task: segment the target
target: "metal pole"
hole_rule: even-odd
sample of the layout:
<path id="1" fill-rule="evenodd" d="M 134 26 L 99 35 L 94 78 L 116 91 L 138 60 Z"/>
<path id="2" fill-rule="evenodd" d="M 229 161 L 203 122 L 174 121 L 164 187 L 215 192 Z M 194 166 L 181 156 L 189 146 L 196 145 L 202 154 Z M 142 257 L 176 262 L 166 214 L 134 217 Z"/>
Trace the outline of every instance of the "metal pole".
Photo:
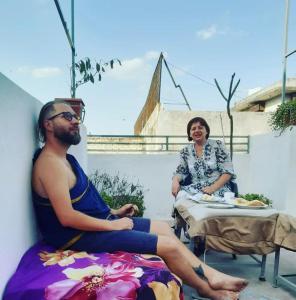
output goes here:
<path id="1" fill-rule="evenodd" d="M 75 53 L 75 49 L 71 39 L 71 37 L 68 30 L 67 25 L 63 16 L 62 9 L 61 11 L 60 5 L 58 0 L 54 0 L 55 4 L 59 14 L 62 24 L 64 29 L 70 46 L 73 51 L 73 47 Z"/>
<path id="2" fill-rule="evenodd" d="M 72 98 L 75 98 L 76 90 L 75 81 L 76 83 L 75 72 L 75 47 L 74 30 L 74 0 L 72 0 L 71 3 L 71 36 L 73 47 L 71 47 L 72 53 L 72 94 Z"/>
<path id="3" fill-rule="evenodd" d="M 54 0 L 55 4 L 61 20 L 62 24 L 68 40 L 69 44 L 71 48 L 72 54 L 72 73 L 71 92 L 71 97 L 75 98 L 75 52 L 76 54 L 74 43 L 74 0 L 72 0 L 71 10 L 72 16 L 72 38 L 70 35 L 69 31 L 67 27 L 67 24 L 64 18 L 60 5 L 58 0 Z"/>
<path id="4" fill-rule="evenodd" d="M 282 103 L 286 102 L 285 101 L 286 91 L 286 74 L 287 56 L 288 37 L 288 27 L 289 9 L 289 0 L 286 0 L 285 20 L 284 35 L 284 45 L 283 64 L 283 69 L 282 88 Z"/>

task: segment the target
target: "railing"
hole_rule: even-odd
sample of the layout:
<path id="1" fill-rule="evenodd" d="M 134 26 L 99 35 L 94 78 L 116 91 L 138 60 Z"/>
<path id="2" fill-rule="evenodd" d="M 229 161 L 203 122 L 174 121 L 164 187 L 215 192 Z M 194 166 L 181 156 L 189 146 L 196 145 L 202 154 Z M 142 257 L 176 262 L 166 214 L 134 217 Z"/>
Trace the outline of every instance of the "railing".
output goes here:
<path id="1" fill-rule="evenodd" d="M 177 135 L 171 136 L 160 135 L 162 136 L 122 135 L 88 135 L 87 144 L 87 148 L 89 153 L 100 152 L 108 152 L 106 153 L 123 152 L 127 153 L 132 152 L 143 152 L 147 153 L 154 152 L 177 152 L 187 144 L 188 144 L 187 136 L 181 136 Z M 233 152 L 249 153 L 249 136 L 233 136 Z M 211 136 L 210 139 L 217 139 L 223 141 L 227 148 L 229 149 L 230 141 L 230 136 Z"/>

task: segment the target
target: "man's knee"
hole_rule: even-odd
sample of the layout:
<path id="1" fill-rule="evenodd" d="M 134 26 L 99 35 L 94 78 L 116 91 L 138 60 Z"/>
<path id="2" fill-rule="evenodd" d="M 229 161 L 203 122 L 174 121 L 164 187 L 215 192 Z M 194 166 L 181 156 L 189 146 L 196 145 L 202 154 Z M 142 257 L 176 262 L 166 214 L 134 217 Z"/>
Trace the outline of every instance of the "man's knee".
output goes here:
<path id="1" fill-rule="evenodd" d="M 172 237 L 164 236 L 158 236 L 157 251 L 158 254 L 166 256 L 170 256 L 178 255 L 179 253 L 179 246 L 177 240 L 170 238 Z"/>
<path id="2" fill-rule="evenodd" d="M 163 221 L 153 221 L 152 226 L 152 230 L 158 233 L 167 235 L 171 235 L 173 233 L 172 229 L 167 222 Z"/>

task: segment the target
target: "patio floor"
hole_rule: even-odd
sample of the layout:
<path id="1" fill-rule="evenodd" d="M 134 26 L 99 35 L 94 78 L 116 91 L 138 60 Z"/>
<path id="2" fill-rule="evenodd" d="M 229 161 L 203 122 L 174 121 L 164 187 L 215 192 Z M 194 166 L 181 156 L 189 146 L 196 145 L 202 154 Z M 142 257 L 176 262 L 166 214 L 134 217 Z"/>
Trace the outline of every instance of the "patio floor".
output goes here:
<path id="1" fill-rule="evenodd" d="M 296 299 L 296 292 L 291 290 L 289 287 L 280 284 L 278 288 L 273 288 L 272 284 L 273 274 L 274 253 L 272 253 L 267 256 L 266 271 L 266 282 L 259 281 L 260 268 L 251 257 L 244 255 L 237 256 L 237 260 L 233 260 L 232 255 L 210 251 L 207 254 L 206 259 L 207 263 L 219 270 L 228 274 L 245 278 L 249 280 L 249 286 L 241 293 L 240 300 L 287 300 Z M 282 249 L 280 263 L 279 274 L 296 274 L 296 253 Z M 192 300 L 191 294 L 195 291 L 188 286 L 184 285 L 185 300 Z M 296 278 L 294 282 L 296 283 Z"/>

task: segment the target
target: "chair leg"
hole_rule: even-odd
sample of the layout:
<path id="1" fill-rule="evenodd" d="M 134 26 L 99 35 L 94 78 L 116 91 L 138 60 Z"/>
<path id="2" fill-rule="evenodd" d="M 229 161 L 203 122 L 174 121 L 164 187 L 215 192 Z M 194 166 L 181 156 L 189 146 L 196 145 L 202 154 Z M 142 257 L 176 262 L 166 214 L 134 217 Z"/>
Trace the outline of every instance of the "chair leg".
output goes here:
<path id="1" fill-rule="evenodd" d="M 205 238 L 203 237 L 196 237 L 195 240 L 193 251 L 194 254 L 198 257 L 200 257 L 204 253 L 206 245 L 205 247 Z"/>
<path id="2" fill-rule="evenodd" d="M 179 240 L 181 236 L 182 226 L 179 226 L 177 223 L 174 227 L 174 232 L 175 234 L 178 238 Z"/>

